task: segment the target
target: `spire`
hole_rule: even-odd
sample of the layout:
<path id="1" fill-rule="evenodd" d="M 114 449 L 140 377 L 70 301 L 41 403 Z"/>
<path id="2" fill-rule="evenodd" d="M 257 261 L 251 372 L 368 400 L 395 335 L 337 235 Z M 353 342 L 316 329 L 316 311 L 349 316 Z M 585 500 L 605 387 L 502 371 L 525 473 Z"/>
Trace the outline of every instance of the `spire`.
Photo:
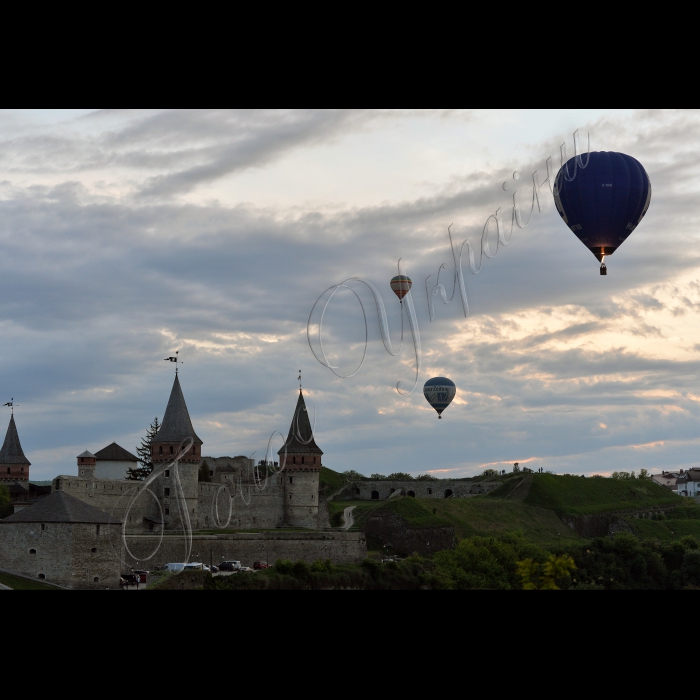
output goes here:
<path id="1" fill-rule="evenodd" d="M 201 441 L 194 431 L 180 384 L 178 374 L 176 376 L 160 429 L 154 438 L 152 442 L 179 442 L 189 437 L 193 438 L 195 444 L 202 445 Z"/>
<path id="2" fill-rule="evenodd" d="M 8 465 L 13 464 L 30 466 L 30 463 L 23 453 L 14 419 L 14 415 L 12 415 L 9 424 L 4 442 L 0 454 L 0 464 Z"/>
<path id="3" fill-rule="evenodd" d="M 301 453 L 323 455 L 322 450 L 316 445 L 303 394 L 301 388 L 300 390 L 297 404 L 286 443 L 286 450 L 288 454 Z M 286 451 L 284 446 L 278 453 L 281 455 Z"/>

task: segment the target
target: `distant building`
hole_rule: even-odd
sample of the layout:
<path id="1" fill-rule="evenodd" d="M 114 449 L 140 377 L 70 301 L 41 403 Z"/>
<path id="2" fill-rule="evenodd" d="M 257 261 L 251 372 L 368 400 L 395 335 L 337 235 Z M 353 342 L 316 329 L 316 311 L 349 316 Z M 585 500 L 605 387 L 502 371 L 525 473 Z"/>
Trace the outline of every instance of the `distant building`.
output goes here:
<path id="1" fill-rule="evenodd" d="M 683 474 L 683 469 L 678 472 L 664 471 L 660 474 L 652 474 L 651 479 L 657 483 L 666 487 L 673 491 L 677 491 L 677 481 L 680 475 Z"/>
<path id="2" fill-rule="evenodd" d="M 138 468 L 138 458 L 114 442 L 95 453 L 94 457 L 96 458 L 95 475 L 96 478 L 116 479 L 126 479 L 128 470 Z"/>
<path id="3" fill-rule="evenodd" d="M 693 468 L 685 471 L 685 473 L 682 469 L 676 483 L 677 491 L 678 495 L 689 497 L 693 497 L 700 496 L 700 468 Z"/>

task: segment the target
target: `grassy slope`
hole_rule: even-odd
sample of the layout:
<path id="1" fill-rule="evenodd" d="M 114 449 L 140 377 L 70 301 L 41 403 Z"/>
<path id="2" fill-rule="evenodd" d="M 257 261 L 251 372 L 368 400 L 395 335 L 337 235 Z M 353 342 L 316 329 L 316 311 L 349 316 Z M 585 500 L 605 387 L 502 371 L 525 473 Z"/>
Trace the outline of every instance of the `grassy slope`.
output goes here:
<path id="1" fill-rule="evenodd" d="M 552 510 L 529 505 L 516 501 L 499 500 L 486 497 L 474 497 L 465 499 L 417 499 L 429 509 L 436 508 L 437 516 L 455 526 L 455 531 L 458 539 L 478 535 L 487 536 L 505 532 L 520 531 L 533 543 L 542 544 L 580 542 L 584 541 L 564 524 Z"/>
<path id="2" fill-rule="evenodd" d="M 2 572 L 0 572 L 0 583 L 5 585 L 15 590 L 61 590 L 61 589 L 51 585 L 37 582 L 27 579 Z"/>
<path id="3" fill-rule="evenodd" d="M 649 481 L 631 480 L 594 479 L 560 475 L 531 474 L 501 476 L 502 485 L 489 495 L 460 499 L 421 499 L 405 498 L 389 501 L 349 501 L 328 503 L 333 525 L 341 525 L 340 515 L 346 506 L 356 506 L 354 513 L 355 519 L 360 528 L 367 513 L 377 508 L 389 508 L 399 513 L 412 525 L 418 527 L 449 524 L 454 525 L 457 537 L 462 538 L 477 535 L 490 535 L 511 531 L 521 531 L 531 542 L 544 545 L 574 543 L 582 543 L 582 539 L 560 520 L 560 516 L 591 514 L 609 511 L 640 509 L 660 505 L 679 505 L 679 498 L 664 487 Z M 633 519 L 642 528 L 661 532 L 660 539 L 672 538 L 688 534 L 700 533 L 700 520 L 650 521 Z"/>
<path id="4" fill-rule="evenodd" d="M 345 482 L 345 478 L 341 474 L 323 466 L 320 473 L 320 483 L 321 489 L 325 491 L 328 494 L 333 493 L 341 489 Z"/>
<path id="5" fill-rule="evenodd" d="M 579 542 L 583 541 L 550 510 L 526 505 L 522 503 L 502 501 L 480 497 L 461 499 L 420 499 L 407 497 L 390 501 L 363 501 L 329 502 L 332 519 L 334 513 L 340 514 L 346 506 L 355 506 L 354 515 L 356 523 L 360 528 L 367 514 L 379 508 L 391 509 L 400 514 L 414 527 L 424 527 L 454 525 L 458 539 L 476 535 L 487 535 L 521 530 L 530 541 L 540 544 Z M 341 525 L 338 518 L 336 526 Z"/>
<path id="6" fill-rule="evenodd" d="M 559 515 L 580 515 L 598 513 L 615 510 L 639 509 L 664 505 L 676 505 L 680 503 L 679 497 L 666 488 L 651 481 L 630 480 L 597 479 L 545 474 L 534 474 L 528 495 L 524 498 L 524 504 L 552 509 Z"/>
<path id="7" fill-rule="evenodd" d="M 643 539 L 656 539 L 662 541 L 670 541 L 679 539 L 687 535 L 691 535 L 700 539 L 700 520 L 675 520 L 657 521 L 640 518 L 629 518 L 628 521 L 637 536 Z"/>

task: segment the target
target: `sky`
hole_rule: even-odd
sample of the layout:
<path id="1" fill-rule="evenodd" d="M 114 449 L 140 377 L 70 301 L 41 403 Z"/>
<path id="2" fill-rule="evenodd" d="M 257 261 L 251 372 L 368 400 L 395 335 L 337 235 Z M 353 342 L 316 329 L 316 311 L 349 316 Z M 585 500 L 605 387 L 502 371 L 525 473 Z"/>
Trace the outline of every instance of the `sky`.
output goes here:
<path id="1" fill-rule="evenodd" d="M 115 441 L 133 453 L 154 417 L 162 418 L 173 382 L 174 364 L 162 360 L 179 350 L 182 388 L 205 456 L 265 455 L 269 440 L 276 453 L 288 431 L 298 392 L 298 369 L 326 466 L 338 471 L 430 473 L 447 478 L 473 476 L 488 468 L 511 469 L 514 462 L 559 473 L 590 474 L 698 466 L 700 399 L 700 255 L 696 253 L 700 212 L 700 111 L 674 110 L 94 110 L 0 110 L 0 404 L 14 398 L 16 423 L 34 481 L 76 472 L 76 456 L 86 449 L 94 452 Z M 430 319 L 425 283 L 436 284 L 439 267 L 449 300 L 454 272 L 448 225 L 458 250 L 465 239 L 478 249 L 485 221 L 500 208 L 508 228 L 514 192 L 527 222 L 535 170 L 540 183 L 560 168 L 562 143 L 572 157 L 576 129 L 579 148 L 627 153 L 643 163 L 652 183 L 652 201 L 643 222 L 607 262 L 608 276 L 600 277 L 596 259 L 561 221 L 546 183 L 527 227 L 514 229 L 511 240 L 473 276 L 465 254 L 463 267 L 470 314 L 465 319 L 458 293 L 449 305 L 435 295 L 434 319 Z M 409 275 L 421 344 L 421 365 L 415 390 L 402 396 L 415 382 L 415 353 L 405 314 L 403 351 L 394 358 L 382 345 L 375 302 L 361 281 L 338 289 L 324 314 L 323 341 L 329 360 L 342 375 L 353 372 L 363 356 L 366 312 L 368 340 L 365 361 L 354 377 L 340 378 L 314 358 L 307 339 L 308 314 L 325 289 L 354 277 L 375 285 L 382 297 L 394 351 L 401 337 L 401 308 L 388 284 L 401 258 L 401 273 Z M 440 421 L 423 396 L 422 385 L 433 376 L 448 376 L 457 385 L 457 396 Z"/>

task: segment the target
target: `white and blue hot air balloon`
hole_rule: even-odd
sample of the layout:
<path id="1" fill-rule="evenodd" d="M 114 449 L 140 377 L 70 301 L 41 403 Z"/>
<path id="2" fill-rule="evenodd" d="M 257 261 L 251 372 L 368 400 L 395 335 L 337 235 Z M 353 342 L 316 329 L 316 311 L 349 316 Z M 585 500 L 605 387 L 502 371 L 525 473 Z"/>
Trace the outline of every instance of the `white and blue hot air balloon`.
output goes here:
<path id="1" fill-rule="evenodd" d="M 452 401 L 456 393 L 456 386 L 450 379 L 443 377 L 436 377 L 427 381 L 424 386 L 424 395 L 429 404 L 435 409 L 441 420 L 441 414 L 449 405 Z"/>

